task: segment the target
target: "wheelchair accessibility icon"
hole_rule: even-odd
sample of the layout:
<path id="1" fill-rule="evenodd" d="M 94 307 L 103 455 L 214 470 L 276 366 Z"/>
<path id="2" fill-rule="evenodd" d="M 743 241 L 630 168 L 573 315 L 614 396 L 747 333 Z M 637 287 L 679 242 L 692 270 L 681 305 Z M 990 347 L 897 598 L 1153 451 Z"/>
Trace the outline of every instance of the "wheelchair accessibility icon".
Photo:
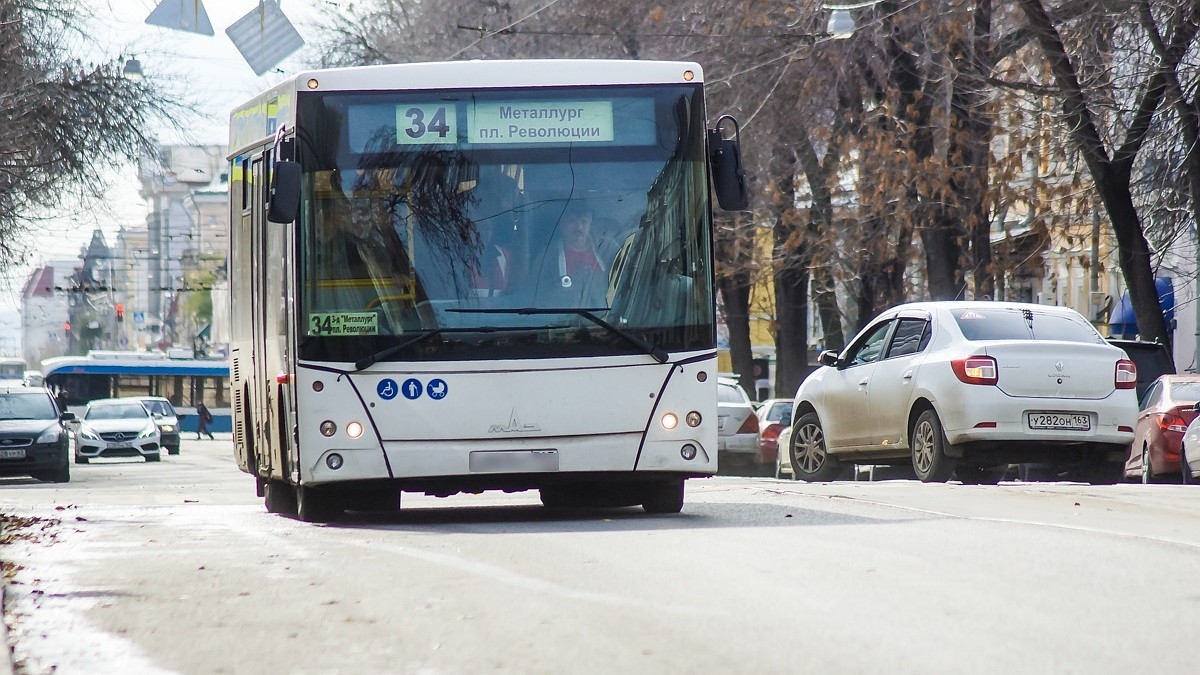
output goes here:
<path id="1" fill-rule="evenodd" d="M 389 378 L 385 378 L 378 383 L 377 388 L 377 393 L 379 397 L 385 400 L 390 400 L 396 397 L 399 392 L 399 389 L 396 382 Z"/>

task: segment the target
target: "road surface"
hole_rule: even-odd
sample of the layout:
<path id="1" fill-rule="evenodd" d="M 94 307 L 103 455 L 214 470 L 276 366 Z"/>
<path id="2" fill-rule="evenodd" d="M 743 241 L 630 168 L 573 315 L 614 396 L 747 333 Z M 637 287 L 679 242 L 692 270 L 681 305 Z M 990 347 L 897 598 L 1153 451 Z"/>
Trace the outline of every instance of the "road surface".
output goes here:
<path id="1" fill-rule="evenodd" d="M 235 470 L 229 439 L 184 441 L 183 452 L 155 464 L 114 459 L 76 467 L 66 486 L 0 478 L 0 511 L 5 517 L 0 550 L 8 578 L 5 609 L 16 672 L 21 673 L 834 673 L 1196 673 L 1195 637 L 1200 623 L 1200 487 L 1153 485 L 1003 484 L 999 486 L 925 485 L 912 481 L 809 484 L 763 478 L 727 477 L 690 481 L 683 514 L 648 517 L 640 509 L 555 513 L 541 509 L 535 493 L 467 495 L 444 499 L 406 494 L 399 515 L 353 517 L 331 526 L 306 524 L 266 513 L 249 477 Z"/>

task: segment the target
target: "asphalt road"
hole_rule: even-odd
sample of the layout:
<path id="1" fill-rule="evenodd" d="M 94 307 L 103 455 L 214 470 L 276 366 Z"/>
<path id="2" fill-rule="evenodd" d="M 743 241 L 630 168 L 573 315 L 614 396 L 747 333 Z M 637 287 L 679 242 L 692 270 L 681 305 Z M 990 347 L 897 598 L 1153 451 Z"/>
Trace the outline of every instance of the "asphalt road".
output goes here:
<path id="1" fill-rule="evenodd" d="M 0 479 L 0 512 L 5 516 L 0 552 L 8 574 L 6 617 L 18 673 L 879 673 L 1194 673 L 1200 618 L 1200 487 L 1151 485 L 1004 484 L 999 486 L 925 485 L 911 481 L 818 484 L 736 477 L 691 481 L 683 514 L 650 517 L 635 509 L 556 514 L 541 509 L 535 493 L 432 498 L 406 494 L 399 515 L 355 518 L 326 527 L 266 514 L 249 478 L 234 468 L 228 437 L 214 441 L 185 440 L 182 454 L 155 464 L 117 459 L 75 467 L 71 484 L 58 486 L 19 479 Z"/>

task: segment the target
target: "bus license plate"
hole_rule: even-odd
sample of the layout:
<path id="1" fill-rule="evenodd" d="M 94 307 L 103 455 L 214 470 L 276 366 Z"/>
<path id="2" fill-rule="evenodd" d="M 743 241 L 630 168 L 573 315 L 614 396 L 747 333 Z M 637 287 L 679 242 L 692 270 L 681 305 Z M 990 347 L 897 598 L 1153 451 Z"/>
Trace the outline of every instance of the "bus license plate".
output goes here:
<path id="1" fill-rule="evenodd" d="M 22 448 L 10 448 L 8 449 L 0 449 L 0 459 L 22 459 L 26 457 L 26 450 Z"/>
<path id="2" fill-rule="evenodd" d="M 1083 413 L 1069 413 L 1033 412 L 1028 415 L 1028 425 L 1030 429 L 1047 430 L 1068 430 L 1089 431 L 1091 427 L 1089 414 Z"/>
<path id="3" fill-rule="evenodd" d="M 497 473 L 522 472 L 553 472 L 559 470 L 559 459 L 557 450 L 550 449 L 546 450 L 516 451 L 474 451 L 469 453 L 469 471 L 474 472 Z"/>

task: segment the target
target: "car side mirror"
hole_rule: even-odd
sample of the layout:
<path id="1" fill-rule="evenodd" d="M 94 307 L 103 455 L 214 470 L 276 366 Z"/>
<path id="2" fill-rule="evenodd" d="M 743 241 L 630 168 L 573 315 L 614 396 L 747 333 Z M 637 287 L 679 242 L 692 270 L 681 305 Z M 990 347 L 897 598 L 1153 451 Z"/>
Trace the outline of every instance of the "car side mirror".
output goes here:
<path id="1" fill-rule="evenodd" d="M 823 350 L 818 357 L 818 363 L 825 366 L 836 367 L 838 364 L 838 353 L 831 350 Z"/>
<path id="2" fill-rule="evenodd" d="M 1200 402 L 1198 402 L 1193 406 L 1193 410 L 1197 412 L 1200 412 Z"/>
<path id="3" fill-rule="evenodd" d="M 65 411 L 60 414 L 60 420 L 64 422 L 71 422 L 76 421 L 77 418 L 74 412 Z"/>

